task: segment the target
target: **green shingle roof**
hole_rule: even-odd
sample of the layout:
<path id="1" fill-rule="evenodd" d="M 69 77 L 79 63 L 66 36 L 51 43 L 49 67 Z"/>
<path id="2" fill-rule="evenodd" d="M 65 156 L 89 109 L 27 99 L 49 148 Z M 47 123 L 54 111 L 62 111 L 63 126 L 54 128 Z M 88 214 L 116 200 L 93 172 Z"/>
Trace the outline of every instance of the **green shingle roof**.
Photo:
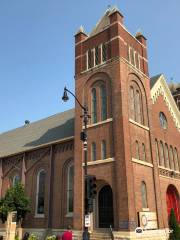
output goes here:
<path id="1" fill-rule="evenodd" d="M 69 110 L 35 122 L 28 124 L 16 129 L 0 134 L 0 156 L 1 158 L 9 155 L 16 154 L 20 152 L 24 152 L 43 145 L 49 144 L 53 142 L 58 141 L 62 139 L 74 136 L 74 109 Z"/>

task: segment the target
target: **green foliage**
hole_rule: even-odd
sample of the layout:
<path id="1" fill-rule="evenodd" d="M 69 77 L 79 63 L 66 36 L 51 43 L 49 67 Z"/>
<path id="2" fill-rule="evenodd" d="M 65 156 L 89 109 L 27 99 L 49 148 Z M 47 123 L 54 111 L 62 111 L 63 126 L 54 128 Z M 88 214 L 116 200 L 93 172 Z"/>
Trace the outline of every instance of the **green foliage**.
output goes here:
<path id="1" fill-rule="evenodd" d="M 54 235 L 50 235 L 52 236 L 48 236 L 47 235 L 46 240 L 56 240 L 56 236 Z"/>
<path id="2" fill-rule="evenodd" d="M 39 237 L 37 235 L 33 234 L 31 234 L 28 239 L 29 240 L 39 240 Z"/>
<path id="3" fill-rule="evenodd" d="M 15 240 L 20 240 L 18 236 L 16 234 L 15 236 Z"/>
<path id="4" fill-rule="evenodd" d="M 7 219 L 8 212 L 15 211 L 17 212 L 17 222 L 24 218 L 27 213 L 30 212 L 30 203 L 29 199 L 26 195 L 25 193 L 24 186 L 20 183 L 15 184 L 15 185 L 8 189 L 5 195 L 5 197 L 0 200 L 0 219 L 2 220 L 3 224 Z"/>
<path id="5" fill-rule="evenodd" d="M 172 230 L 173 230 L 171 234 L 170 232 L 169 239 L 172 240 L 176 240 L 180 239 L 180 228 L 178 224 L 175 216 L 174 209 L 171 209 L 169 220 L 169 229 Z"/>

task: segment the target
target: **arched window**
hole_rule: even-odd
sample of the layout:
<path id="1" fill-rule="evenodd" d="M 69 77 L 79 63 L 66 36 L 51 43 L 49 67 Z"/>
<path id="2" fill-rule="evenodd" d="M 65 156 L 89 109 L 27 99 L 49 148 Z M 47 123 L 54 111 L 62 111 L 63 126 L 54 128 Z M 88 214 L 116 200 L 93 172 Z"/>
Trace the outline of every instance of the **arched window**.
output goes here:
<path id="1" fill-rule="evenodd" d="M 148 208 L 147 197 L 147 191 L 145 182 L 142 182 L 141 185 L 141 189 L 142 203 L 142 208 Z"/>
<path id="2" fill-rule="evenodd" d="M 73 211 L 73 192 L 74 176 L 74 165 L 70 165 L 68 168 L 67 175 L 67 213 L 72 213 Z"/>
<path id="3" fill-rule="evenodd" d="M 44 210 L 45 196 L 45 185 L 46 173 L 44 169 L 43 169 L 39 171 L 37 175 L 37 182 L 36 199 L 36 214 L 44 214 Z"/>
<path id="4" fill-rule="evenodd" d="M 178 171 L 180 170 L 179 165 L 179 163 L 177 150 L 175 147 L 174 152 L 174 158 L 175 166 L 175 170 Z"/>
<path id="5" fill-rule="evenodd" d="M 135 104 L 136 110 L 135 108 L 136 114 L 136 120 L 138 123 L 142 123 L 142 110 L 140 94 L 138 90 L 136 90 L 135 93 L 136 93 L 135 98 Z"/>
<path id="6" fill-rule="evenodd" d="M 175 169 L 174 165 L 174 161 L 173 150 L 172 146 L 170 146 L 169 154 L 170 158 L 170 167 L 173 171 Z"/>
<path id="7" fill-rule="evenodd" d="M 164 129 L 167 129 L 167 120 L 165 114 L 162 112 L 160 112 L 159 115 L 160 126 Z"/>
<path id="8" fill-rule="evenodd" d="M 142 145 L 142 160 L 145 161 L 146 161 L 146 150 L 144 142 Z"/>
<path id="9" fill-rule="evenodd" d="M 102 159 L 106 159 L 107 158 L 106 153 L 106 141 L 104 140 L 102 140 L 101 145 L 101 153 Z"/>
<path id="10" fill-rule="evenodd" d="M 158 143 L 157 139 L 156 141 L 155 139 L 155 143 L 156 153 L 156 158 L 158 165 L 160 165 L 159 156 Z"/>
<path id="11" fill-rule="evenodd" d="M 160 164 L 161 166 L 165 166 L 164 161 L 165 163 L 164 158 L 164 149 L 163 144 L 164 143 L 160 142 Z"/>
<path id="12" fill-rule="evenodd" d="M 92 161 L 95 161 L 96 159 L 96 144 L 93 142 L 91 146 L 91 157 Z"/>
<path id="13" fill-rule="evenodd" d="M 132 86 L 130 88 L 130 116 L 134 121 L 135 119 L 135 103 L 134 90 Z"/>
<path id="14" fill-rule="evenodd" d="M 136 159 L 140 159 L 140 156 L 139 145 L 138 141 L 135 142 L 136 152 Z"/>
<path id="15" fill-rule="evenodd" d="M 169 163 L 169 155 L 168 146 L 169 145 L 165 144 L 165 166 L 166 168 L 170 168 Z"/>
<path id="16" fill-rule="evenodd" d="M 20 176 L 19 175 L 15 175 L 12 180 L 12 185 L 14 186 L 19 183 L 20 183 Z"/>
<path id="17" fill-rule="evenodd" d="M 101 85 L 100 88 L 101 103 L 101 119 L 102 121 L 107 119 L 107 96 L 106 89 L 105 85 Z"/>
<path id="18" fill-rule="evenodd" d="M 96 90 L 94 87 L 92 90 L 92 105 L 91 103 L 92 107 L 92 123 L 96 123 L 97 121 L 97 101 Z"/>

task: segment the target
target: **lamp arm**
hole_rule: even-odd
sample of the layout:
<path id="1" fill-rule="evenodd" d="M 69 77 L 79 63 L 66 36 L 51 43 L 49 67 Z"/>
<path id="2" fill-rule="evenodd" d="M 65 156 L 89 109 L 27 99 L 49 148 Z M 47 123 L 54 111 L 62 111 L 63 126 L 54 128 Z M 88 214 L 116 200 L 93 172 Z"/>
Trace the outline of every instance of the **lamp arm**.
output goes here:
<path id="1" fill-rule="evenodd" d="M 84 107 L 73 93 L 65 87 L 64 90 L 71 94 L 73 96 L 80 106 L 84 111 L 87 110 L 86 107 Z"/>

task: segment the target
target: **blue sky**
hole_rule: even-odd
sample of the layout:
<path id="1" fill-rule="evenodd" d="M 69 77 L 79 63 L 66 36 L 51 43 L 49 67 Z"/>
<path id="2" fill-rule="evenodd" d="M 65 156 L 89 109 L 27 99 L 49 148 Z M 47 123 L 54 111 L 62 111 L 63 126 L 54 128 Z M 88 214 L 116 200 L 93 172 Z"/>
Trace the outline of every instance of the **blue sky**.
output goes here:
<path id="1" fill-rule="evenodd" d="M 81 0 L 68 0 L 64 1 L 56 0 L 0 0 L 0 113 L 0 133 L 8 130 L 22 126 L 26 118 L 32 122 L 71 108 L 75 105 L 72 98 L 68 103 L 62 103 L 61 98 L 64 85 L 68 86 L 73 92 L 74 88 L 74 34 L 78 29 L 80 25 L 84 26 L 86 32 L 90 32 L 98 20 L 104 13 L 108 5 L 117 5 L 124 17 L 125 26 L 133 35 L 140 29 L 148 40 L 148 46 L 149 68 L 151 77 L 152 76 L 163 72 L 169 81 L 172 77 L 176 82 L 180 82 L 180 64 L 179 62 L 180 50 L 179 44 L 180 40 L 180 13 L 179 15 L 180 4 L 179 0 L 166 1 L 162 0 L 153 0 L 149 1 L 139 0 L 134 1 L 130 0 L 121 0 L 117 1 L 107 0 L 93 0 L 89 1 Z"/>

